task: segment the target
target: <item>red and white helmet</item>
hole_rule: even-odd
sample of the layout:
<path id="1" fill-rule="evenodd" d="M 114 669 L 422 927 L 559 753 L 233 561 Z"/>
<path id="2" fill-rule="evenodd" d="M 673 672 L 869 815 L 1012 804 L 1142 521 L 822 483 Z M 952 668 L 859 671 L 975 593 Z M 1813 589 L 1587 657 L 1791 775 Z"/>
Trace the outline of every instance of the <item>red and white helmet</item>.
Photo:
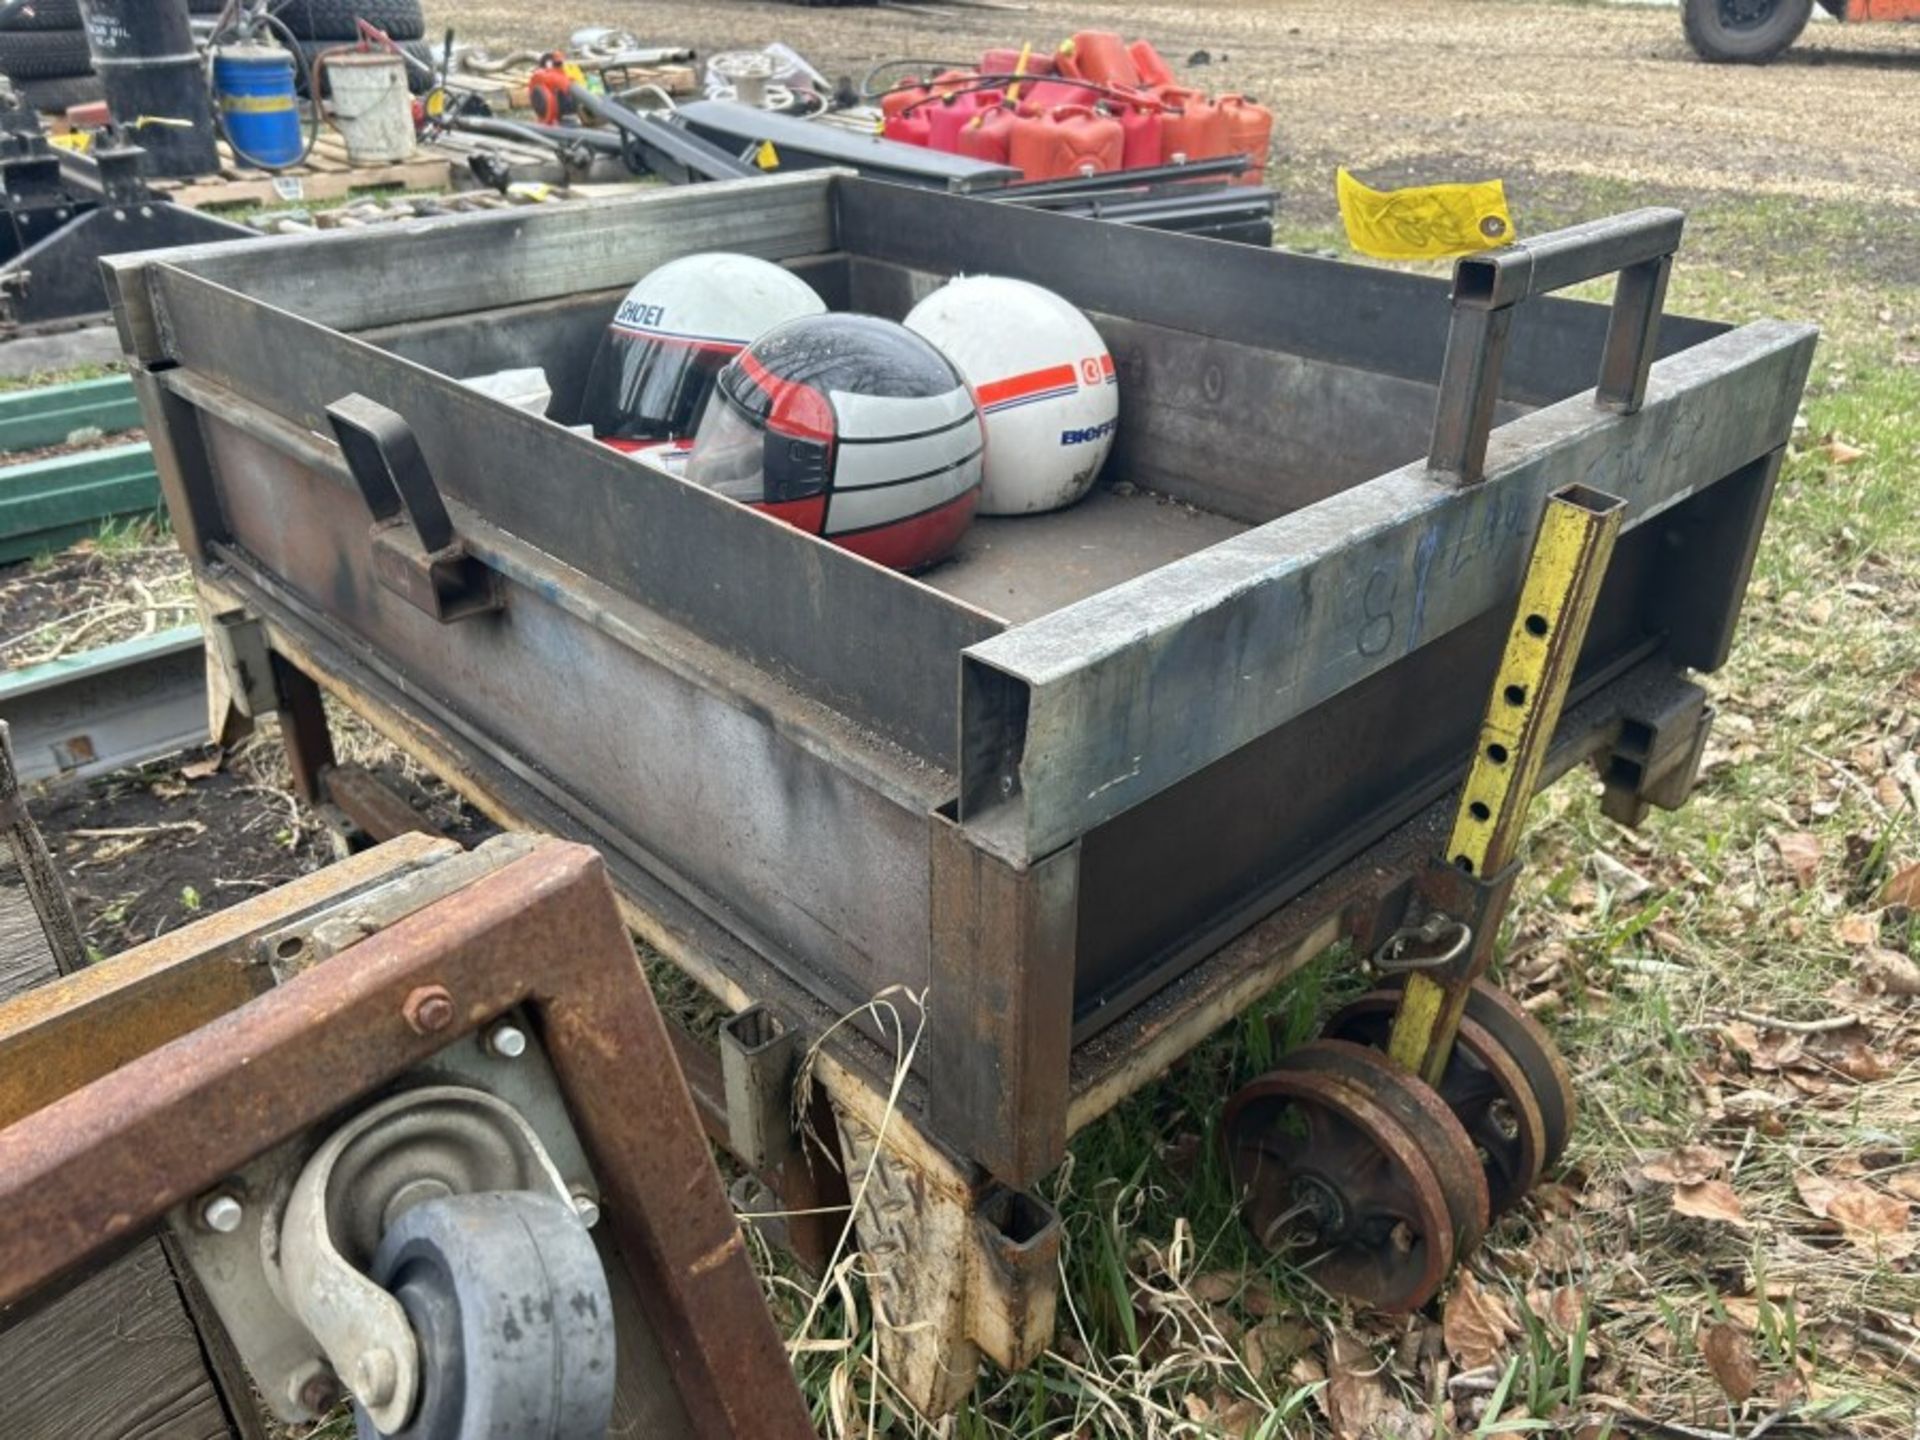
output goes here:
<path id="1" fill-rule="evenodd" d="M 656 268 L 630 290 L 603 336 L 589 375 L 580 419 L 602 440 L 628 451 L 646 443 L 688 437 L 694 433 L 719 371 L 757 337 L 788 319 L 825 312 L 825 304 L 802 279 L 768 261 L 745 255 L 717 252 L 683 257 Z"/>
<path id="2" fill-rule="evenodd" d="M 978 500 L 984 443 L 980 417 L 970 389 L 951 363 L 930 343 L 891 321 L 851 313 L 792 320 L 758 339 L 723 370 L 692 449 L 687 479 L 759 508 L 881 564 L 911 572 L 946 556 L 970 524 Z"/>
<path id="3" fill-rule="evenodd" d="M 915 306 L 904 323 L 939 346 L 973 387 L 983 415 L 988 443 L 980 510 L 984 515 L 1015 515 L 1054 510 L 1076 502 L 1090 489 L 1112 446 L 1119 413 L 1118 375 L 1106 344 L 1084 314 L 1058 295 L 1028 282 L 998 276 L 957 277 Z"/>

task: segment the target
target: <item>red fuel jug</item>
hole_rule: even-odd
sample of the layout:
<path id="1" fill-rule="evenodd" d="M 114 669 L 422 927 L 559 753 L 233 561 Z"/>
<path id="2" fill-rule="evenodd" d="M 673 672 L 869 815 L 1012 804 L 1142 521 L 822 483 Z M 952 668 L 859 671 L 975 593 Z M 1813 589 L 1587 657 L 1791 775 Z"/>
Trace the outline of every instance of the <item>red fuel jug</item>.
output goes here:
<path id="1" fill-rule="evenodd" d="M 1029 53 L 1024 71 L 1020 71 L 1021 50 L 1013 48 L 994 48 L 983 55 L 980 73 L 987 76 L 1013 75 L 1018 71 L 1025 76 L 1037 79 L 1051 76 L 1056 73 L 1053 57 L 1044 53 Z"/>
<path id="2" fill-rule="evenodd" d="M 1088 108 L 1098 103 L 1100 95 L 1087 87 L 1059 79 L 1049 79 L 1021 86 L 1020 101 L 1041 110 L 1065 106 Z"/>
<path id="3" fill-rule="evenodd" d="M 927 99 L 931 93 L 928 87 L 916 77 L 912 77 L 879 97 L 884 118 L 889 121 L 920 101 Z"/>
<path id="4" fill-rule="evenodd" d="M 1162 149 L 1166 161 L 1173 164 L 1183 157 L 1187 161 L 1197 161 L 1233 153 L 1229 138 L 1227 117 L 1217 104 L 1200 92 L 1188 90 L 1172 90 L 1165 96 L 1169 104 L 1179 108 L 1167 112 L 1163 118 Z"/>
<path id="5" fill-rule="evenodd" d="M 1011 136 L 1017 117 L 1015 109 L 1010 105 L 1003 104 L 977 113 L 960 129 L 957 138 L 958 154 L 993 164 L 1006 165 L 1010 163 Z"/>
<path id="6" fill-rule="evenodd" d="M 978 114 L 996 107 L 1004 97 L 1001 91 L 992 90 L 970 92 L 943 96 L 928 103 L 913 113 L 926 116 L 930 129 L 929 148 L 947 153 L 957 153 L 959 132 Z"/>
<path id="7" fill-rule="evenodd" d="M 1128 107 L 1119 113 L 1123 136 L 1123 168 L 1128 169 L 1158 166 L 1164 163 L 1163 116 L 1156 107 Z"/>
<path id="8" fill-rule="evenodd" d="M 1149 41 L 1142 39 L 1131 42 L 1128 49 L 1141 85 L 1153 89 L 1174 84 L 1174 77 L 1169 66 Z"/>
<path id="9" fill-rule="evenodd" d="M 1062 70 L 1071 76 L 1115 87 L 1137 88 L 1142 82 L 1133 58 L 1119 35 L 1109 32 L 1082 31 L 1061 45 L 1056 60 Z"/>
<path id="10" fill-rule="evenodd" d="M 1033 181 L 1109 172 L 1121 168 L 1124 144 L 1120 121 L 1097 114 L 1085 106 L 1062 106 L 1046 112 L 1018 117 L 1014 122 L 1009 155 L 1010 163 L 1021 170 L 1027 180 Z"/>
<path id="11" fill-rule="evenodd" d="M 1235 183 L 1251 185 L 1262 183 L 1270 151 L 1274 117 L 1268 108 L 1237 95 L 1221 96 L 1219 107 L 1225 117 L 1228 142 L 1227 153 L 1245 153 L 1251 166 Z"/>
<path id="12" fill-rule="evenodd" d="M 930 144 L 931 130 L 925 107 L 915 111 L 895 113 L 884 118 L 882 132 L 884 138 L 902 143 L 925 147 Z"/>

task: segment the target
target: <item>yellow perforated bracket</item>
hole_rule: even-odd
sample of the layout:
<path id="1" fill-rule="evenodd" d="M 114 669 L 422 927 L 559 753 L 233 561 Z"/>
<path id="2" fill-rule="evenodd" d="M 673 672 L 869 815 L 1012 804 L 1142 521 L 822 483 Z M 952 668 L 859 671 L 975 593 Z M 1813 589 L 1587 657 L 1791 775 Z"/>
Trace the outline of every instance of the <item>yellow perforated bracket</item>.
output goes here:
<path id="1" fill-rule="evenodd" d="M 1564 704 L 1624 515 L 1625 501 L 1575 484 L 1552 494 L 1547 501 L 1448 844 L 1446 861 L 1475 876 L 1494 877 L 1514 860 L 1532 796 Z M 1388 1049 L 1395 1061 L 1436 1084 L 1444 1073 L 1468 991 L 1491 952 L 1491 936 L 1475 936 L 1469 951 L 1479 963 L 1445 975 L 1414 972 L 1408 977 Z"/>

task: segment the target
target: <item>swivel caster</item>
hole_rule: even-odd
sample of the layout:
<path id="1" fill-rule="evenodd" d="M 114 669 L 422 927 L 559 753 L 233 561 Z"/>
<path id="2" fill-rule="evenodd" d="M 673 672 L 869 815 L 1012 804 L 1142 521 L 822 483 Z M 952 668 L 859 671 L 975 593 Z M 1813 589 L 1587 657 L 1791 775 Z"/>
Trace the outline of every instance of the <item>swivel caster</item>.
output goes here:
<path id="1" fill-rule="evenodd" d="M 551 1194 L 520 1191 L 464 1194 L 423 1201 L 406 1210 L 385 1234 L 373 1259 L 372 1278 L 398 1300 L 419 1346 L 420 1394 L 411 1414 L 399 1429 L 379 1430 L 362 1402 L 353 1406 L 359 1440 L 602 1440 L 612 1419 L 616 1346 L 607 1281 L 591 1238 L 573 1209 Z M 379 1356 L 370 1353 L 349 1378 L 357 1396 L 369 1401 L 382 1390 Z"/>

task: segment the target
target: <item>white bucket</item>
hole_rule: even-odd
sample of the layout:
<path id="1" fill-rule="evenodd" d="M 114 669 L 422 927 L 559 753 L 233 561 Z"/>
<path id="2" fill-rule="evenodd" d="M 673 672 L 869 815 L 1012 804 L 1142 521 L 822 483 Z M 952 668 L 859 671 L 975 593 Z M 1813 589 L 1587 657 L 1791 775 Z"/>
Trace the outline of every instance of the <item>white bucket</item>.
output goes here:
<path id="1" fill-rule="evenodd" d="M 352 164 L 389 163 L 408 159 L 414 153 L 414 131 L 411 100 L 405 62 L 393 54 L 345 52 L 325 58 L 322 72 L 331 88 L 331 122 L 342 136 Z"/>

